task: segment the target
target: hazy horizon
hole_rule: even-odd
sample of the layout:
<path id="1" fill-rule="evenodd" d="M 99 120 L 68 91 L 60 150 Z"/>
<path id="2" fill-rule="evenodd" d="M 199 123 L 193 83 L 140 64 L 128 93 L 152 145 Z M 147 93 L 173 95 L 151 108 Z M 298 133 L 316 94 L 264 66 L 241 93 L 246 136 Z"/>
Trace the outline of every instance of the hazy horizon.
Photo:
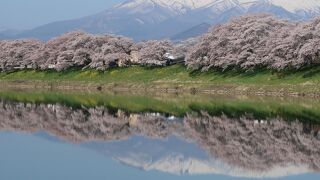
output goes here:
<path id="1" fill-rule="evenodd" d="M 0 28 L 20 29 L 21 30 L 25 29 L 29 29 L 45 24 L 56 21 L 65 20 L 70 19 L 77 18 L 89 15 L 94 14 L 109 8 L 118 3 L 125 1 L 126 0 L 67 0 L 69 1 L 61 0 L 57 0 L 53 1 L 47 0 L 27 0 L 29 1 L 21 0 L 0 0 Z"/>

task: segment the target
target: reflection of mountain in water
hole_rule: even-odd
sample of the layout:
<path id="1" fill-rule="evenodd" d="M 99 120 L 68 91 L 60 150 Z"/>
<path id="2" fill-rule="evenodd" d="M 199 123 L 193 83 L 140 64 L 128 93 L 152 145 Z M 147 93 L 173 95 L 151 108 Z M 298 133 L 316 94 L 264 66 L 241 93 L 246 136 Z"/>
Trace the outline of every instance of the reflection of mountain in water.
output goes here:
<path id="1" fill-rule="evenodd" d="M 221 174 L 233 176 L 248 177 L 274 177 L 304 173 L 312 171 L 307 165 L 301 165 L 287 164 L 283 166 L 276 166 L 263 170 L 255 170 L 247 169 L 235 166 L 229 165 L 218 158 L 213 157 L 213 155 L 209 155 L 193 143 L 181 139 L 174 136 L 171 136 L 165 139 L 151 139 L 139 136 L 140 137 L 135 136 L 127 140 L 104 143 L 89 143 L 84 145 L 89 148 L 90 148 L 112 157 L 122 163 L 141 169 L 148 171 L 151 170 L 156 170 L 176 174 Z"/>
<path id="2" fill-rule="evenodd" d="M 96 142 L 85 144 L 86 147 L 90 148 L 112 157 L 125 164 L 146 170 L 151 170 L 155 169 L 176 174 L 191 174 L 214 173 L 214 165 L 219 168 L 221 163 L 214 163 L 213 158 L 209 157 L 208 154 L 193 143 L 184 140 L 175 136 L 170 136 L 163 139 L 152 139 L 141 136 L 133 136 L 127 140 L 111 142 Z M 210 169 L 211 165 L 213 168 Z"/>
<path id="3" fill-rule="evenodd" d="M 0 105 L 0 130 L 6 130 L 30 132 L 45 131 L 67 141 L 81 143 L 100 152 L 107 154 L 124 163 L 147 170 L 155 169 L 173 173 L 188 173 L 192 174 L 205 173 L 217 173 L 239 176 L 255 176 L 272 177 L 316 171 L 320 171 L 320 139 L 319 126 L 297 122 L 288 122 L 277 119 L 260 121 L 248 118 L 229 118 L 225 116 L 213 117 L 204 113 L 200 116 L 188 115 L 181 121 L 169 118 L 156 114 L 128 114 L 121 111 L 113 111 L 102 108 L 80 108 L 76 109 L 58 104 L 53 105 L 21 103 L 11 103 L 2 101 Z M 108 143 L 90 143 L 90 141 L 111 141 Z M 200 149 L 191 142 L 196 142 Z"/>

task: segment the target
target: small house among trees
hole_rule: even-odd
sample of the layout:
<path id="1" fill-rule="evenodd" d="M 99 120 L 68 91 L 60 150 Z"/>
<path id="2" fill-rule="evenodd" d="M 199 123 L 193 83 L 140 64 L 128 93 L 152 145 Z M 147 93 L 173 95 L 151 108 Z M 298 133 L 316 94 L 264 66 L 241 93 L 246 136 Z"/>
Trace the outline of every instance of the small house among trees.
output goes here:
<path id="1" fill-rule="evenodd" d="M 164 57 L 166 61 L 166 65 L 182 64 L 186 63 L 185 62 L 185 55 L 181 53 L 168 52 L 164 54 Z"/>

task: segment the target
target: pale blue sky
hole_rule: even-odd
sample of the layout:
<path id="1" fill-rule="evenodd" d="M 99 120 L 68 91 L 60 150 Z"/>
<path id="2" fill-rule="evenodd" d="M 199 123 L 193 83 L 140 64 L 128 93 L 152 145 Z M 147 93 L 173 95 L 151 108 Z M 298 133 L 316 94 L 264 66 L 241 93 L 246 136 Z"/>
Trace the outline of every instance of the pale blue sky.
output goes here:
<path id="1" fill-rule="evenodd" d="M 12 28 L 19 29 L 25 29 L 32 28 L 37 26 L 55 21 L 71 19 L 84 16 L 93 14 L 107 9 L 120 2 L 122 2 L 125 0 L 0 0 L 0 27 Z"/>

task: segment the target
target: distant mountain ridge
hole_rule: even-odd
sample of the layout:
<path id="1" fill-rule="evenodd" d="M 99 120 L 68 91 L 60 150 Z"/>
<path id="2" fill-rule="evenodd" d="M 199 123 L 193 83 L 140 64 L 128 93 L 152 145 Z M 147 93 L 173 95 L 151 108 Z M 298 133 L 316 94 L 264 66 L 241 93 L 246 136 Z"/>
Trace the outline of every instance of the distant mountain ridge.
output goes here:
<path id="1" fill-rule="evenodd" d="M 0 32 L 0 38 L 6 36 L 10 38 L 26 38 L 31 37 L 46 40 L 66 32 L 74 30 L 83 30 L 92 33 L 108 33 L 128 36 L 136 40 L 168 38 L 173 37 L 181 33 L 186 32 L 192 28 L 202 23 L 211 25 L 224 22 L 233 17 L 249 13 L 270 13 L 280 17 L 295 20 L 303 20 L 312 18 L 320 14 L 320 0 L 227 0 L 130 0 L 117 5 L 112 8 L 94 15 L 72 20 L 61 21 L 47 24 L 21 33 L 10 35 L 6 35 Z M 200 32 L 194 34 L 198 35 Z"/>
<path id="2" fill-rule="evenodd" d="M 202 34 L 207 32 L 210 29 L 211 25 L 207 23 L 202 23 L 198 25 L 191 28 L 187 30 L 182 32 L 175 35 L 170 38 L 171 39 L 175 41 L 178 41 L 187 39 L 198 36 Z"/>

